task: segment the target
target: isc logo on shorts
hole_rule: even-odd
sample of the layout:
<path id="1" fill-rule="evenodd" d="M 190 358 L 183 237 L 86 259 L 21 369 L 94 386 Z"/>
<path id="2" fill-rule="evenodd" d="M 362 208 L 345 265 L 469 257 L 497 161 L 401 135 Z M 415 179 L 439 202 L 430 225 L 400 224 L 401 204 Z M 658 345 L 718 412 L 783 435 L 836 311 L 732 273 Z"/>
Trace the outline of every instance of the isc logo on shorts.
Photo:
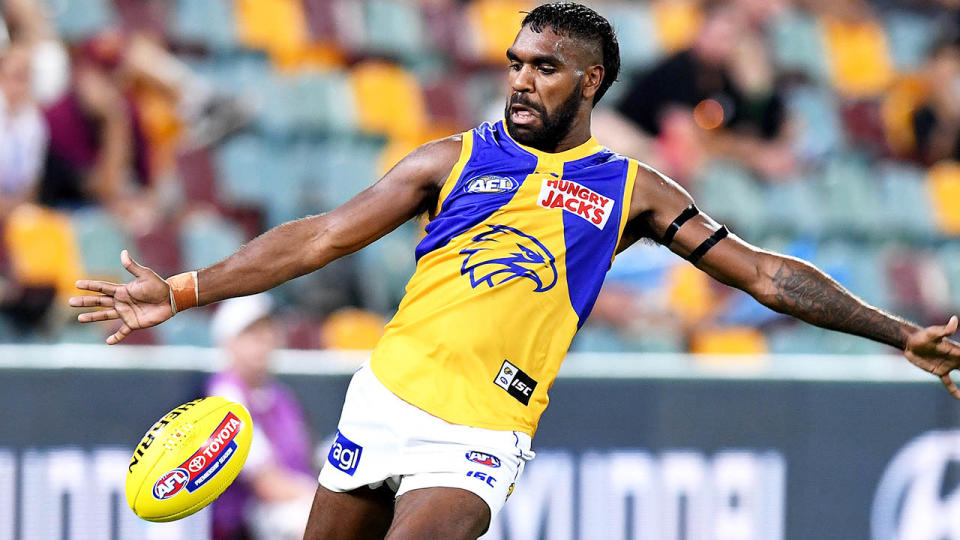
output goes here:
<path id="1" fill-rule="evenodd" d="M 355 472 L 360 461 L 363 448 L 346 438 L 343 434 L 338 431 L 336 439 L 332 446 L 328 455 L 328 462 L 340 470 L 352 476 Z"/>
<path id="2" fill-rule="evenodd" d="M 538 383 L 517 367 L 505 359 L 494 382 L 523 404 L 528 405 L 532 394 Z"/>

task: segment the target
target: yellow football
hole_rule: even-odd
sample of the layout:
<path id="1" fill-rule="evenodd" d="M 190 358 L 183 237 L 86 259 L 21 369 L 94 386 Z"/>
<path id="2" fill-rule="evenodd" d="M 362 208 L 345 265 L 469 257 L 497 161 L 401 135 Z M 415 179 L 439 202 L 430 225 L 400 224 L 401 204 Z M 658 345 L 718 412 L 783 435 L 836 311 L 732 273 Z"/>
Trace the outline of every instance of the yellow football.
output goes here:
<path id="1" fill-rule="evenodd" d="M 241 404 L 214 396 L 191 401 L 174 408 L 150 428 L 135 449 L 128 470 L 125 486 L 126 499 L 131 509 L 140 517 L 148 521 L 163 522 L 177 520 L 197 512 L 218 497 L 238 475 L 247 457 L 252 440 L 252 421 L 248 412 Z"/>

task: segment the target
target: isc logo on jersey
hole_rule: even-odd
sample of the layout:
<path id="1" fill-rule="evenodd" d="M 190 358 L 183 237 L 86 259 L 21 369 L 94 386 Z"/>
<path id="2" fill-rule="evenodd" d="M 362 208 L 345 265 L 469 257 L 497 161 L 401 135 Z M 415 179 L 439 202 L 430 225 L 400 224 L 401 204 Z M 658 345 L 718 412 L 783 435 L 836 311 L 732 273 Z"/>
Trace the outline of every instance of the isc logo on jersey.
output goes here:
<path id="1" fill-rule="evenodd" d="M 605 197 L 586 187 L 572 181 L 555 179 L 544 179 L 537 201 L 538 206 L 549 209 L 558 208 L 576 215 L 586 220 L 598 228 L 603 230 L 616 203 L 612 198 Z"/>
<path id="2" fill-rule="evenodd" d="M 469 180 L 466 190 L 469 193 L 506 193 L 516 191 L 519 186 L 519 182 L 512 178 L 492 175 L 486 175 Z"/>

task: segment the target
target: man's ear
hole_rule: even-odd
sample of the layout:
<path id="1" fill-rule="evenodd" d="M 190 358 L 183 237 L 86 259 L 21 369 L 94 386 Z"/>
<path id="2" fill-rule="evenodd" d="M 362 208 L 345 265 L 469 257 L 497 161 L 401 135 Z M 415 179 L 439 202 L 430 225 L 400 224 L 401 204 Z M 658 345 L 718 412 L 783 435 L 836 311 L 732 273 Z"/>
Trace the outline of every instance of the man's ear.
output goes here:
<path id="1" fill-rule="evenodd" d="M 591 101 L 592 101 L 600 86 L 603 80 L 605 73 L 604 67 L 599 64 L 590 66 L 586 69 L 581 83 L 582 85 L 582 93 L 583 97 Z"/>

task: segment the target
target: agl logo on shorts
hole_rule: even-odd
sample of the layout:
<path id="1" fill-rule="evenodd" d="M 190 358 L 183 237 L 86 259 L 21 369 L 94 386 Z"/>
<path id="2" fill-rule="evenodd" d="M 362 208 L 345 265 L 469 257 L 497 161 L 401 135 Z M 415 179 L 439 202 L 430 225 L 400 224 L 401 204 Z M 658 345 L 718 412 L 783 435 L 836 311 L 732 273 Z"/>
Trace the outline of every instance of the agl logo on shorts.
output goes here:
<path id="1" fill-rule="evenodd" d="M 340 470 L 352 476 L 356 471 L 362 452 L 363 448 L 346 438 L 343 434 L 338 431 L 336 439 L 332 446 L 328 455 L 328 462 Z"/>
<path id="2" fill-rule="evenodd" d="M 605 197 L 586 187 L 572 181 L 555 179 L 544 179 L 537 201 L 538 206 L 549 209 L 559 208 L 583 218 L 598 228 L 603 229 L 616 204 L 612 198 Z"/>

